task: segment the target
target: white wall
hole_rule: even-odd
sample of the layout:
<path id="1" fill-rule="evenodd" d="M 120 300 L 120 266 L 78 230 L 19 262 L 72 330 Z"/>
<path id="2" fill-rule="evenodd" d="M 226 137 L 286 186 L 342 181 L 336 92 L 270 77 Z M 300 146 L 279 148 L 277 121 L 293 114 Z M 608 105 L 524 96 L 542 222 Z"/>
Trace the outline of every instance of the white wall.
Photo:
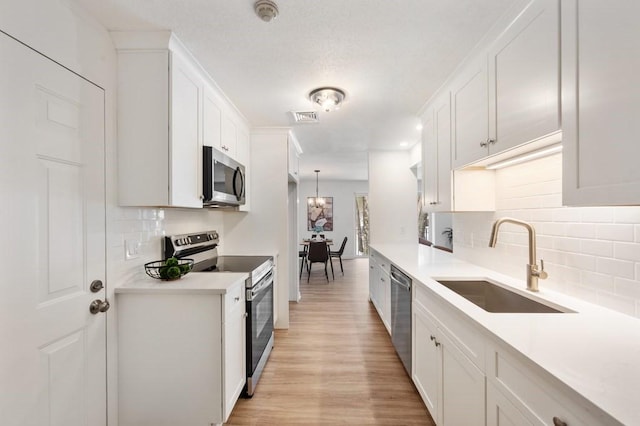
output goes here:
<path id="1" fill-rule="evenodd" d="M 103 27 L 71 1 L 63 0 L 0 0 L 0 29 L 95 83 L 105 89 L 107 201 L 107 276 L 105 284 L 107 298 L 112 302 L 112 309 L 107 313 L 108 365 L 108 408 L 110 424 L 117 424 L 117 354 L 116 317 L 117 307 L 113 289 L 127 281 L 144 275 L 144 262 L 161 259 L 161 240 L 163 235 L 210 229 L 217 229 L 222 232 L 221 213 L 202 210 L 135 208 L 121 208 L 117 206 L 116 118 L 116 53 L 108 32 Z M 134 239 L 141 242 L 140 258 L 124 261 L 124 239 Z"/>
<path id="2" fill-rule="evenodd" d="M 410 153 L 406 151 L 375 151 L 369 153 L 369 185 L 370 237 L 370 243 L 417 243 L 416 229 L 417 225 L 417 181 L 410 169 Z"/>
<path id="3" fill-rule="evenodd" d="M 319 197 L 333 197 L 333 204 L 334 230 L 324 232 L 327 238 L 333 239 L 334 243 L 331 250 L 338 250 L 344 237 L 348 237 L 343 258 L 355 258 L 355 235 L 356 225 L 355 194 L 366 194 L 368 190 L 368 181 L 341 181 L 323 180 L 320 172 L 319 185 Z M 311 236 L 313 232 L 307 229 L 307 197 L 315 197 L 316 184 L 315 180 L 300 180 L 299 189 L 298 230 L 298 241 Z"/>
<path id="4" fill-rule="evenodd" d="M 276 285 L 274 290 L 275 308 L 275 328 L 288 328 L 289 324 L 289 274 L 288 213 L 288 152 L 287 137 L 288 129 L 254 129 L 251 136 L 251 184 L 249 188 L 251 200 L 251 212 L 229 212 L 224 215 L 225 242 L 221 247 L 221 252 L 228 254 L 256 254 L 277 255 L 276 264 Z"/>
<path id="5" fill-rule="evenodd" d="M 487 248 L 492 223 L 496 218 L 508 216 L 531 222 L 536 229 L 538 258 L 542 258 L 549 275 L 548 279 L 539 281 L 540 288 L 548 288 L 640 318 L 640 207 L 562 207 L 562 159 L 561 154 L 497 171 L 496 179 L 497 211 L 493 213 L 455 213 L 454 218 L 454 252 L 456 256 L 472 262 L 524 280 L 527 260 L 527 235 L 523 228 L 507 224 L 501 227 L 496 248 Z"/>

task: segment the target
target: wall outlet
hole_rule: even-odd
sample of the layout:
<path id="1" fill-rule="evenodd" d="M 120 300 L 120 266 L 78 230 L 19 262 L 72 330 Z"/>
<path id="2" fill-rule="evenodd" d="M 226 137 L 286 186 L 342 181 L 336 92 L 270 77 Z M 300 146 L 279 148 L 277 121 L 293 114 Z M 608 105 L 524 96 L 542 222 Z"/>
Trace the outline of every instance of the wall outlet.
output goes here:
<path id="1" fill-rule="evenodd" d="M 141 243 L 139 240 L 135 240 L 127 239 L 125 242 L 125 260 L 130 260 L 138 258 L 140 254 Z"/>

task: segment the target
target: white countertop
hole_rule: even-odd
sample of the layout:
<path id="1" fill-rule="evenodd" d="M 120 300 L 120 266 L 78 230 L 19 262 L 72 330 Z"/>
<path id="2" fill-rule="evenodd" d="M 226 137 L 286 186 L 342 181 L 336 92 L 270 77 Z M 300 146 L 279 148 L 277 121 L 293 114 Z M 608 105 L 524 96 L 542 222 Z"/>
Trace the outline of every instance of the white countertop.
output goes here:
<path id="1" fill-rule="evenodd" d="M 540 293 L 532 293 L 525 290 L 525 265 L 523 264 L 523 276 L 520 280 L 459 260 L 449 253 L 417 244 L 374 244 L 370 247 L 456 308 L 479 325 L 535 363 L 615 419 L 626 425 L 640 424 L 640 320 L 555 292 L 544 289 L 544 280 L 539 281 Z M 503 284 L 530 298 L 538 297 L 576 311 L 575 313 L 541 315 L 537 314 L 525 314 L 489 313 L 436 282 L 433 278 L 487 278 Z"/>
<path id="2" fill-rule="evenodd" d="M 142 293 L 185 294 L 226 294 L 228 289 L 239 282 L 243 282 L 249 277 L 249 273 L 221 272 L 214 273 L 208 272 L 191 272 L 177 280 L 171 281 L 165 281 L 145 276 L 140 279 L 115 288 L 115 293 L 119 294 Z"/>

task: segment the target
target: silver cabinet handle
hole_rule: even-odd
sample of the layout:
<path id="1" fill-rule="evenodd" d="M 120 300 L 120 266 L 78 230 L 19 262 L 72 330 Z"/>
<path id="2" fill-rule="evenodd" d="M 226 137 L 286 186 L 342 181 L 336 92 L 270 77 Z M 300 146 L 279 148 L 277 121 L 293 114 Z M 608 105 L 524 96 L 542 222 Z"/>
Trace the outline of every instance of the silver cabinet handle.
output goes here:
<path id="1" fill-rule="evenodd" d="M 103 301 L 99 299 L 95 299 L 97 300 L 92 301 L 89 308 L 90 313 L 95 315 L 101 312 L 103 313 L 109 310 L 110 306 L 110 303 L 106 300 Z"/>
<path id="2" fill-rule="evenodd" d="M 480 143 L 480 147 L 485 148 L 488 146 L 488 142 L 486 141 L 481 141 Z"/>
<path id="3" fill-rule="evenodd" d="M 567 426 L 567 423 L 561 420 L 557 417 L 553 417 L 553 425 L 556 426 Z"/>
<path id="4" fill-rule="evenodd" d="M 436 339 L 435 344 L 435 346 L 438 347 L 441 345 Z"/>
<path id="5" fill-rule="evenodd" d="M 237 296 L 235 297 L 234 298 L 234 299 L 236 302 L 240 300 L 240 298 L 241 297 Z"/>
<path id="6" fill-rule="evenodd" d="M 435 336 L 431 335 L 430 338 L 431 341 L 434 341 L 436 339 Z"/>
<path id="7" fill-rule="evenodd" d="M 488 144 L 495 144 L 496 142 L 496 140 L 492 139 L 488 139 Z"/>

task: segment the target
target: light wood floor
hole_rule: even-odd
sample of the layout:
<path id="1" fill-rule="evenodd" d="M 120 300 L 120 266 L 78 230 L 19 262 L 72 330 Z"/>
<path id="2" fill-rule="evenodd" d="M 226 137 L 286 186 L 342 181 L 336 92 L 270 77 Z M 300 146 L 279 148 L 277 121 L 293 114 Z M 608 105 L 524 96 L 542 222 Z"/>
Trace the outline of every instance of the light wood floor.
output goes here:
<path id="1" fill-rule="evenodd" d="M 307 285 L 306 270 L 301 285 L 302 300 L 298 303 L 290 303 L 290 329 L 276 331 L 274 349 L 252 399 L 239 399 L 227 425 L 434 425 L 425 407 L 395 352 L 388 333 L 368 299 L 368 262 L 365 258 L 344 261 L 345 276 L 341 275 L 338 262 L 335 281 L 327 282 L 320 264 L 314 264 L 310 281 Z"/>

